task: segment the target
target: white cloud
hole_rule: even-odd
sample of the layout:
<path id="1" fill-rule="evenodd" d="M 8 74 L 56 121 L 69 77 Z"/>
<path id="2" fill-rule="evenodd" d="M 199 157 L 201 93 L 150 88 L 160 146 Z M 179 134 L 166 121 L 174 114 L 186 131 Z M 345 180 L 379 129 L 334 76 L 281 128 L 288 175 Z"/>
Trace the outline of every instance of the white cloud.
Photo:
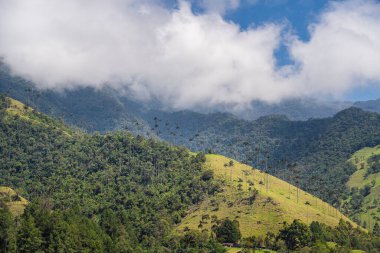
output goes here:
<path id="1" fill-rule="evenodd" d="M 238 25 L 223 20 L 220 13 L 234 5 L 196 15 L 192 13 L 188 2 L 181 2 L 178 10 L 168 10 L 151 1 L 125 0 L 0 0 L 0 54 L 15 73 L 31 79 L 42 88 L 62 89 L 83 86 L 101 87 L 105 84 L 125 89 L 139 99 L 157 98 L 169 107 L 184 108 L 221 105 L 244 106 L 256 99 L 274 101 L 289 97 L 320 94 L 339 95 L 360 82 L 370 81 L 380 81 L 380 39 L 380 7 L 375 1 L 352 1 L 333 4 L 321 17 L 320 21 L 311 28 L 311 41 L 306 43 L 291 38 L 289 46 L 299 68 L 288 66 L 278 70 L 273 54 L 279 44 L 285 40 L 281 35 L 284 27 L 271 24 L 242 31 Z M 232 4 L 239 1 L 220 1 Z"/>
<path id="2" fill-rule="evenodd" d="M 298 76 L 296 77 L 298 82 L 302 82 L 309 93 L 314 93 L 318 92 L 339 95 L 343 93 L 354 86 L 363 85 L 370 81 L 380 82 L 380 4 L 375 1 L 369 1 L 353 0 L 355 1 L 339 2 L 333 3 L 330 7 L 320 18 L 318 23 L 310 26 L 311 40 L 307 42 L 294 41 L 291 47 L 291 52 L 293 56 L 298 62 L 301 68 Z"/>

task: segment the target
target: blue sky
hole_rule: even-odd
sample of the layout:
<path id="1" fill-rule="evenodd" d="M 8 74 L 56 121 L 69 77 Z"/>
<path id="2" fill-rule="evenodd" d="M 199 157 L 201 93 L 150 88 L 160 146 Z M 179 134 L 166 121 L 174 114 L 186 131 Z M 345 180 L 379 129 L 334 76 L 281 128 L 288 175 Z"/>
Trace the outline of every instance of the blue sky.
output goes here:
<path id="1" fill-rule="evenodd" d="M 253 5 L 243 1 L 238 9 L 227 12 L 225 16 L 226 19 L 239 24 L 244 29 L 253 24 L 258 25 L 270 22 L 281 23 L 289 23 L 291 27 L 302 41 L 308 41 L 309 37 L 308 26 L 312 23 L 316 22 L 318 16 L 326 7 L 329 1 L 323 0 L 258 0 L 256 4 Z M 349 91 L 343 99 L 351 100 L 353 101 L 375 99 L 380 98 L 380 87 L 368 85 L 364 87 L 355 88 Z M 276 55 L 279 64 L 288 64 L 289 62 L 287 51 L 285 47 L 281 47 L 278 51 Z"/>
<path id="2" fill-rule="evenodd" d="M 308 25 L 316 20 L 320 11 L 326 6 L 327 1 L 323 0 L 265 0 L 263 1 L 259 1 L 255 4 L 250 4 L 246 1 L 242 2 L 240 7 L 236 10 L 226 13 L 225 18 L 239 24 L 244 29 L 253 24 L 256 25 L 261 25 L 269 22 L 276 23 L 283 23 L 288 25 L 290 29 L 294 30 L 294 31 L 301 40 L 306 41 L 309 39 Z M 281 65 L 290 63 L 286 48 L 283 45 L 276 53 L 276 57 L 279 64 Z"/>
<path id="3" fill-rule="evenodd" d="M 244 1 L 238 9 L 228 11 L 225 15 L 225 19 L 237 23 L 244 29 L 253 24 L 256 25 L 264 24 L 269 22 L 282 23 L 289 23 L 291 27 L 299 37 L 301 40 L 305 41 L 309 40 L 308 26 L 312 23 L 316 22 L 321 11 L 325 9 L 329 1 L 323 0 L 264 0 L 252 5 Z M 368 85 L 364 87 L 355 88 L 349 91 L 342 99 L 354 101 L 375 99 L 380 98 L 380 87 Z M 287 51 L 285 47 L 281 47 L 275 54 L 279 64 L 286 64 L 290 63 Z"/>
<path id="4" fill-rule="evenodd" d="M 328 6 L 331 1 L 323 0 L 241 0 L 238 8 L 227 10 L 223 15 L 224 19 L 237 24 L 244 30 L 252 26 L 258 26 L 270 23 L 283 24 L 295 34 L 302 41 L 307 41 L 311 38 L 308 28 L 310 24 L 317 22 L 320 15 Z M 341 99 L 353 101 L 367 100 L 380 98 L 380 87 L 370 84 L 348 90 Z M 277 64 L 281 66 L 294 63 L 289 58 L 288 51 L 285 45 L 281 45 L 275 53 Z M 202 1 L 197 0 L 193 0 L 193 12 L 203 13 L 205 11 L 201 4 Z M 176 6 L 176 0 L 167 0 L 166 3 L 170 6 Z"/>

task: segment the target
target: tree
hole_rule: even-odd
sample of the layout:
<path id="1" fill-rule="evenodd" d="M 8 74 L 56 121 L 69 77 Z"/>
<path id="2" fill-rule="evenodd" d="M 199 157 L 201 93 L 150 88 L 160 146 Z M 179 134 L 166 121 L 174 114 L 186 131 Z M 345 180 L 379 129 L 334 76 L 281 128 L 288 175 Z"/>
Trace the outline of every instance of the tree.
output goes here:
<path id="1" fill-rule="evenodd" d="M 0 201 L 0 252 L 7 252 L 9 247 L 9 243 L 10 229 L 12 225 L 12 216 L 7 207 L 4 203 Z"/>
<path id="2" fill-rule="evenodd" d="M 17 238 L 18 250 L 18 251 L 22 253 L 25 252 L 38 252 L 42 243 L 42 240 L 41 231 L 36 227 L 35 222 L 33 216 L 27 216 L 23 218 L 20 229 L 19 229 Z"/>
<path id="3" fill-rule="evenodd" d="M 214 174 L 213 170 L 209 169 L 210 170 L 205 170 L 202 175 L 201 178 L 204 181 L 208 181 L 212 179 L 213 179 L 214 175 Z"/>
<path id="4" fill-rule="evenodd" d="M 219 242 L 226 243 L 235 243 L 239 241 L 241 237 L 241 233 L 239 228 L 239 224 L 237 220 L 231 221 L 231 220 L 227 218 L 228 219 L 223 220 L 221 224 L 216 228 L 216 237 Z"/>
<path id="5" fill-rule="evenodd" d="M 380 227 L 378 223 L 375 223 L 373 230 L 373 234 L 376 236 L 380 237 Z"/>
<path id="6" fill-rule="evenodd" d="M 326 225 L 317 221 L 312 221 L 309 227 L 312 234 L 312 241 L 315 242 L 324 242 L 328 240 L 331 236 L 329 233 Z"/>
<path id="7" fill-rule="evenodd" d="M 311 233 L 307 225 L 301 222 L 301 221 L 297 219 L 296 218 L 291 225 L 287 225 L 285 224 L 284 228 L 280 230 L 278 237 L 280 239 L 284 241 L 286 245 L 289 250 L 293 250 L 307 246 L 311 241 Z"/>

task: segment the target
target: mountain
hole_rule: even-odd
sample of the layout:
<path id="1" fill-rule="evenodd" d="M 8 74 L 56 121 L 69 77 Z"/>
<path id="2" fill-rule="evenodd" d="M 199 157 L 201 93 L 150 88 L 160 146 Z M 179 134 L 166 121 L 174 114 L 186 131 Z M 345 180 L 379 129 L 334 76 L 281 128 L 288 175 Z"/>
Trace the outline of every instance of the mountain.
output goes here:
<path id="1" fill-rule="evenodd" d="M 136 138 L 126 132 L 117 132 L 104 135 L 95 134 L 91 135 L 69 128 L 60 122 L 34 110 L 12 99 L 0 98 L 0 155 L 1 159 L 0 174 L 0 185 L 18 189 L 21 194 L 31 201 L 43 200 L 42 207 L 35 207 L 49 213 L 49 209 L 75 212 L 70 216 L 91 218 L 90 224 L 96 221 L 103 225 L 110 216 L 115 224 L 111 231 L 99 233 L 95 241 L 101 246 L 95 251 L 96 246 L 77 251 L 104 252 L 121 252 L 111 247 L 117 247 L 121 240 L 134 249 L 141 247 L 155 249 L 161 253 L 166 246 L 164 240 L 170 233 L 171 227 L 183 216 L 190 206 L 200 201 L 205 195 L 218 189 L 217 185 L 202 180 L 202 162 L 200 157 L 191 155 L 186 149 L 174 147 L 151 139 Z M 88 225 L 96 230 L 101 229 L 98 225 Z M 86 241 L 77 245 L 85 247 Z M 41 205 L 36 202 L 31 208 Z M 39 226 L 46 227 L 42 220 Z M 113 242 L 107 247 L 109 239 Z M 63 216 L 70 215 L 64 212 Z M 67 220 L 70 224 L 74 221 Z"/>
<path id="2" fill-rule="evenodd" d="M 218 114 L 206 115 L 179 113 L 158 116 L 156 132 L 162 138 L 178 145 L 183 145 L 195 151 L 211 149 L 215 152 L 225 155 L 262 169 L 289 181 L 300 185 L 304 189 L 326 200 L 338 203 L 340 198 L 345 194 L 345 184 L 356 168 L 345 162 L 353 152 L 367 146 L 373 146 L 380 143 L 380 115 L 363 111 L 356 108 L 349 108 L 330 118 L 320 119 L 314 119 L 306 121 L 291 121 L 284 117 L 278 116 L 271 116 L 263 117 L 253 122 L 242 120 L 227 114 Z M 175 122 L 174 126 L 166 122 Z"/>
<path id="3" fill-rule="evenodd" d="M 86 88 L 74 91 L 56 92 L 48 90 L 42 91 L 35 88 L 34 84 L 26 80 L 16 76 L 11 76 L 5 66 L 0 66 L 0 92 L 7 94 L 16 99 L 28 105 L 32 106 L 40 111 L 58 118 L 63 118 L 67 123 L 84 129 L 91 132 L 95 131 L 99 131 L 103 132 L 107 130 L 112 130 L 121 124 L 124 118 L 124 107 L 114 96 L 105 90 L 99 91 L 94 89 Z M 129 114 L 127 118 L 132 118 Z"/>
<path id="4" fill-rule="evenodd" d="M 380 114 L 380 97 L 379 99 L 373 100 L 363 101 L 359 101 L 354 103 L 353 106 L 360 108 L 367 111 L 375 112 Z"/>
<path id="5" fill-rule="evenodd" d="M 3 66 L 0 70 L 0 92 L 4 92 L 31 105 L 35 105 L 38 110 L 62 119 L 67 123 L 81 128 L 89 132 L 98 131 L 104 133 L 111 130 L 122 129 L 128 129 L 135 135 L 140 135 L 150 138 L 158 138 L 180 146 L 184 146 L 193 151 L 211 150 L 261 169 L 292 183 L 330 203 L 339 206 L 342 199 L 349 194 L 346 185 L 350 177 L 356 170 L 352 164 L 346 162 L 353 153 L 362 148 L 378 145 L 380 141 L 380 131 L 379 114 L 364 111 L 356 107 L 344 109 L 332 117 L 299 121 L 293 121 L 283 115 L 270 115 L 261 117 L 254 121 L 242 119 L 235 115 L 228 113 L 212 113 L 206 114 L 189 111 L 170 112 L 151 108 L 132 101 L 109 88 L 98 90 L 87 88 L 60 93 L 36 90 L 33 84 L 21 78 L 10 75 L 8 70 Z M 300 100 L 295 102 L 288 101 L 288 108 L 296 108 L 305 101 Z M 310 101 L 312 105 L 317 101 Z"/>
<path id="6" fill-rule="evenodd" d="M 235 224 L 240 223 L 243 236 L 249 236 L 247 229 L 250 223 L 261 232 L 256 235 L 265 235 L 267 231 L 265 246 L 275 249 L 285 248 L 276 241 L 273 232 L 279 231 L 278 236 L 294 226 L 301 226 L 310 235 L 304 242 L 316 247 L 311 237 L 317 235 L 315 227 L 327 234 L 322 243 L 332 242 L 335 247 L 370 249 L 376 249 L 377 238 L 366 233 L 349 221 L 334 208 L 313 196 L 276 178 L 225 157 L 214 155 L 195 154 L 186 149 L 139 136 L 135 137 L 126 131 L 117 131 L 102 135 L 98 133 L 90 134 L 68 127 L 58 120 L 49 117 L 13 99 L 0 97 L 0 156 L 2 160 L 0 168 L 0 185 L 7 185 L 32 201 L 26 207 L 19 219 L 13 220 L 0 200 L 0 220 L 1 228 L 0 241 L 7 252 L 17 248 L 20 252 L 41 251 L 108 252 L 225 252 L 219 232 L 215 232 L 217 242 L 209 231 L 186 230 L 178 233 L 178 229 L 195 216 L 205 218 L 202 213 L 197 213 L 198 206 L 214 209 L 216 205 L 226 211 Z M 0 188 L 9 196 L 17 201 L 19 195 L 6 188 Z M 217 228 L 228 222 L 228 218 L 220 213 Z M 254 220 L 245 215 L 248 210 L 252 212 Z M 281 220 L 290 222 L 295 219 L 290 225 L 280 224 Z M 350 237 L 355 243 L 345 244 Z M 291 190 L 289 200 L 287 196 L 289 186 Z M 327 225 L 317 222 L 309 223 L 313 220 L 327 223 Z M 241 241 L 249 242 L 252 237 Z M 299 218 L 311 226 L 305 225 Z M 251 189 L 247 192 L 248 184 Z"/>
<path id="7" fill-rule="evenodd" d="M 0 92 L 4 93 L 38 109 L 39 110 L 50 115 L 63 118 L 67 123 L 80 127 L 90 132 L 97 131 L 103 132 L 118 129 L 125 126 L 134 131 L 144 135 L 148 134 L 152 135 L 150 130 L 153 126 L 146 126 L 144 121 L 155 117 L 155 114 L 166 114 L 167 110 L 156 110 L 160 107 L 159 103 L 143 103 L 135 102 L 124 94 L 110 88 L 97 89 L 89 88 L 82 88 L 74 90 L 67 90 L 63 92 L 56 92 L 49 90 L 40 90 L 36 89 L 34 84 L 20 77 L 11 75 L 10 71 L 4 64 L 0 64 Z M 216 108 L 234 115 L 241 119 L 251 120 L 255 120 L 261 117 L 271 115 L 283 115 L 292 120 L 306 120 L 312 118 L 322 118 L 332 116 L 338 112 L 351 106 L 352 102 L 328 101 L 321 101 L 311 98 L 306 99 L 290 99 L 277 103 L 269 103 L 258 101 L 252 102 L 250 106 L 245 109 L 235 111 L 228 108 Z M 216 111 L 210 111 L 209 114 L 211 114 Z"/>
<path id="8" fill-rule="evenodd" d="M 353 102 L 343 101 L 319 101 L 313 98 L 301 99 L 290 99 L 282 101 L 278 103 L 269 103 L 258 101 L 252 102 L 249 108 L 235 113 L 241 118 L 249 120 L 255 120 L 261 117 L 269 115 L 283 115 L 292 120 L 299 120 L 297 121 L 307 120 L 311 118 L 323 118 L 330 117 L 334 115 L 340 111 L 348 108 L 352 106 Z"/>

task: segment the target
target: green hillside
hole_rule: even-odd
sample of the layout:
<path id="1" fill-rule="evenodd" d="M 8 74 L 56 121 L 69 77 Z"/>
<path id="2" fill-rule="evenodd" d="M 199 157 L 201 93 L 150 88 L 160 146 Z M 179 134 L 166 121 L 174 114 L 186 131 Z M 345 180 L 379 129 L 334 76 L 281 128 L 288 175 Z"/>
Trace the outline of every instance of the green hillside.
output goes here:
<path id="1" fill-rule="evenodd" d="M 215 153 L 222 154 L 263 170 L 263 160 L 267 158 L 269 173 L 290 182 L 299 184 L 301 188 L 338 207 L 345 194 L 347 180 L 356 169 L 345 162 L 352 154 L 363 147 L 380 145 L 380 115 L 355 108 L 348 108 L 329 118 L 315 119 L 330 110 L 325 105 L 322 113 L 315 114 L 313 102 L 308 100 L 305 106 L 302 101 L 289 101 L 275 107 L 269 111 L 296 116 L 292 118 L 311 118 L 305 121 L 292 121 L 284 116 L 266 116 L 253 121 L 248 121 L 227 113 L 213 113 L 205 114 L 188 111 L 171 112 L 160 110 L 159 101 L 150 105 L 136 103 L 110 89 L 99 90 L 87 88 L 67 91 L 63 94 L 50 91 L 36 89 L 34 84 L 20 77 L 12 76 L 8 68 L 0 63 L 0 91 L 5 93 L 50 115 L 62 118 L 68 123 L 82 128 L 91 132 L 96 131 L 105 132 L 117 129 L 127 129 L 136 134 L 144 136 L 155 136 L 179 146 L 184 146 L 194 151 L 204 151 L 210 149 Z M 354 105 L 374 112 L 373 101 L 364 107 L 358 103 Z M 258 102 L 253 110 L 261 107 Z M 297 169 L 297 176 L 291 174 Z M 303 116 L 297 115 L 300 111 Z M 333 109 L 328 115 L 332 115 Z"/>
<path id="2" fill-rule="evenodd" d="M 216 232 L 198 230 L 199 220 L 203 218 L 202 230 L 207 228 L 214 216 L 208 218 L 196 210 L 203 206 L 206 212 L 218 212 L 219 229 L 224 231 L 223 222 L 235 226 L 235 222 L 224 218 L 238 219 L 241 224 L 242 238 L 226 240 L 247 245 L 252 239 L 245 236 L 260 235 L 272 231 L 271 239 L 263 245 L 267 248 L 276 249 L 318 247 L 316 238 L 322 236 L 322 248 L 330 241 L 343 249 L 376 249 L 380 242 L 378 238 L 352 226 L 350 222 L 338 222 L 342 215 L 327 204 L 302 191 L 298 191 L 298 204 L 294 188 L 282 181 L 234 161 L 230 163 L 228 158 L 215 155 L 206 156 L 202 153 L 195 154 L 182 147 L 177 147 L 161 141 L 135 136 L 126 130 L 103 134 L 87 134 L 64 125 L 61 121 L 50 118 L 14 100 L 0 96 L 0 185 L 5 199 L 16 201 L 14 206 L 0 203 L 0 252 L 112 252 L 141 253 L 170 252 L 177 253 L 188 252 L 223 253 L 227 250 L 220 244 L 226 241 Z M 284 236 L 295 227 L 308 235 L 295 245 L 289 245 L 293 240 Z M 305 225 L 302 221 L 309 224 L 313 218 L 324 223 Z M 184 231 L 185 224 L 196 229 Z M 30 201 L 28 206 L 18 193 Z M 198 215 L 198 219 L 191 219 L 193 215 Z M 282 221 L 289 221 L 285 227 Z M 9 188 L 18 190 L 16 194 Z M 254 222 L 258 227 L 250 227 Z M 251 188 L 249 196 L 249 183 Z"/>
<path id="3" fill-rule="evenodd" d="M 347 203 L 352 211 L 352 217 L 370 230 L 372 230 L 376 222 L 380 224 L 380 145 L 373 147 L 367 147 L 360 150 L 353 154 L 349 161 L 356 166 L 357 170 L 350 178 L 347 185 L 351 190 L 351 193 Z"/>
<path id="4" fill-rule="evenodd" d="M 73 132 L 70 128 L 63 124 L 63 121 L 55 120 L 48 116 L 35 110 L 32 108 L 27 106 L 19 101 L 15 100 L 11 98 L 6 98 L 7 106 L 5 110 L 5 114 L 3 116 L 5 121 L 11 120 L 13 118 L 20 119 L 28 122 L 31 124 L 36 125 L 36 124 L 46 128 L 50 128 L 59 129 L 66 135 L 70 136 Z"/>
<path id="5" fill-rule="evenodd" d="M 2 188 L 8 197 L 15 197 L 11 187 L 31 202 L 26 208 L 20 222 L 12 223 L 10 216 L 4 208 L 0 208 L 0 222 L 1 226 L 0 241 L 9 243 L 17 236 L 17 241 L 6 246 L 6 252 L 12 252 L 12 246 L 25 247 L 18 252 L 51 251 L 80 252 L 142 252 L 142 248 L 148 252 L 163 252 L 172 249 L 189 247 L 184 243 L 180 244 L 183 237 L 169 238 L 172 228 L 192 205 L 202 200 L 204 196 L 217 190 L 219 185 L 202 180 L 202 157 L 191 155 L 188 150 L 151 139 L 145 139 L 140 136 L 135 137 L 128 132 L 122 131 L 101 135 L 97 133 L 89 135 L 69 128 L 59 121 L 48 117 L 14 100 L 0 96 L 0 186 L 5 186 L 10 188 Z M 11 204 L 7 209 L 14 214 L 22 214 L 22 207 Z M 209 241 L 206 237 L 199 248 L 207 247 Z M 172 245 L 168 240 L 177 240 L 179 244 Z M 217 247 L 216 243 L 209 247 Z"/>
<path id="6" fill-rule="evenodd" d="M 8 187 L 4 187 L 0 186 L 0 202 L 3 202 L 9 209 L 13 216 L 20 216 L 24 211 L 24 210 L 28 203 L 28 201 L 19 195 L 12 189 Z"/>
<path id="7" fill-rule="evenodd" d="M 284 181 L 246 165 L 233 160 L 233 166 L 228 165 L 231 160 L 226 157 L 218 155 L 206 155 L 206 161 L 205 168 L 210 169 L 214 172 L 215 177 L 222 181 L 224 186 L 223 191 L 213 196 L 210 196 L 195 207 L 193 207 L 182 222 L 176 229 L 178 231 L 183 231 L 186 227 L 192 229 L 207 229 L 211 232 L 211 227 L 215 224 L 215 220 L 229 218 L 238 220 L 243 237 L 256 236 L 266 237 L 267 232 L 277 233 L 282 226 L 284 221 L 290 223 L 295 219 L 299 219 L 305 223 L 309 224 L 313 221 L 317 221 L 328 225 L 334 227 L 338 225 L 340 219 L 348 220 L 344 215 L 327 203 L 312 195 L 303 191 Z"/>

